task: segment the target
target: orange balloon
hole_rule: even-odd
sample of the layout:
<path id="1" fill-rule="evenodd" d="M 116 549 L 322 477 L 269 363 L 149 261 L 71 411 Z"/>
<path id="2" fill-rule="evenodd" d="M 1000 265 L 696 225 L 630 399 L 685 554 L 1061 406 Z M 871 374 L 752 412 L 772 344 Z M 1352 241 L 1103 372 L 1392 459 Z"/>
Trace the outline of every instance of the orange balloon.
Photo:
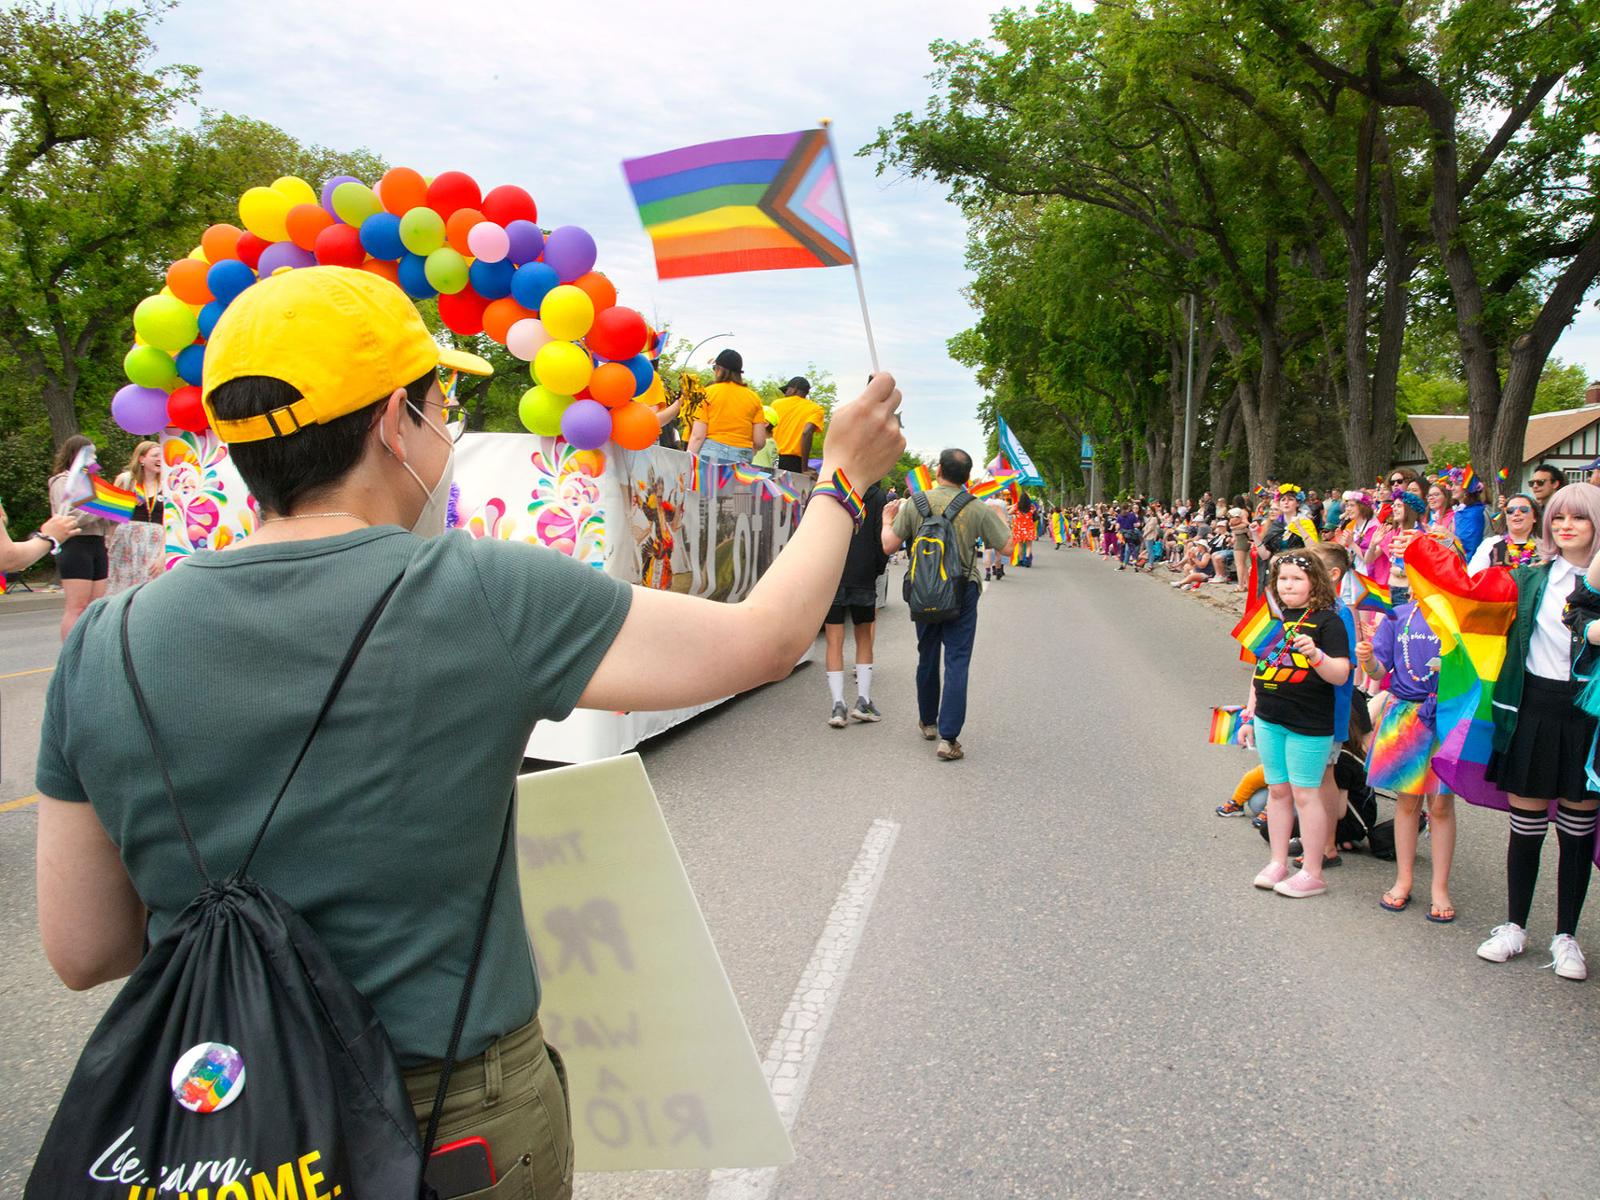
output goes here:
<path id="1" fill-rule="evenodd" d="M 375 259 L 370 257 L 361 264 L 361 269 L 382 277 L 399 287 L 398 262 Z"/>
<path id="2" fill-rule="evenodd" d="M 609 408 L 615 409 L 633 400 L 636 383 L 633 373 L 626 365 L 612 362 L 603 364 L 594 371 L 588 386 L 592 397 Z"/>
<path id="3" fill-rule="evenodd" d="M 201 240 L 201 247 L 208 260 L 214 264 L 225 259 L 234 259 L 238 258 L 237 245 L 243 231 L 233 225 L 225 223 L 211 225 L 203 234 Z"/>
<path id="4" fill-rule="evenodd" d="M 379 184 L 381 202 L 386 211 L 395 215 L 403 215 L 413 208 L 426 205 L 427 183 L 420 173 L 408 167 L 395 167 L 384 173 Z"/>
<path id="5" fill-rule="evenodd" d="M 472 254 L 467 242 L 467 236 L 471 228 L 485 220 L 483 213 L 471 208 L 461 208 L 452 213 L 446 222 L 446 238 L 449 245 L 459 253 L 470 258 Z"/>
<path id="6" fill-rule="evenodd" d="M 285 222 L 288 238 L 296 246 L 307 251 L 314 250 L 317 234 L 334 223 L 333 217 L 318 204 L 304 203 L 295 206 L 288 212 Z"/>
<path id="7" fill-rule="evenodd" d="M 660 432 L 660 427 L 654 410 L 641 403 L 630 402 L 613 411 L 612 439 L 625 449 L 634 451 L 646 449 L 657 442 Z"/>
<path id="8" fill-rule="evenodd" d="M 510 297 L 495 300 L 488 304 L 483 313 L 484 332 L 495 341 L 504 345 L 509 328 L 519 320 L 535 317 L 535 313 L 523 307 Z"/>
<path id="9" fill-rule="evenodd" d="M 595 313 L 614 306 L 617 301 L 617 293 L 615 287 L 606 276 L 598 272 L 592 271 L 572 281 L 572 285 L 585 292 L 590 297 Z"/>
<path id="10" fill-rule="evenodd" d="M 166 275 L 167 285 L 175 296 L 186 304 L 202 305 L 211 301 L 213 297 L 206 280 L 209 264 L 186 258 L 173 263 Z"/>

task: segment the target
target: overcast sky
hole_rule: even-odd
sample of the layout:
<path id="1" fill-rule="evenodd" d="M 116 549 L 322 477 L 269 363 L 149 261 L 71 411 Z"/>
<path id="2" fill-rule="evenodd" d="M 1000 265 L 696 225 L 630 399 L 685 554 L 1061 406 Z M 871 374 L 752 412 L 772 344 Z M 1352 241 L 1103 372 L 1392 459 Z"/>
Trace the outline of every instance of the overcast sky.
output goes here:
<path id="1" fill-rule="evenodd" d="M 831 116 L 882 364 L 902 382 L 909 444 L 926 452 L 954 444 L 981 451 L 977 384 L 945 351 L 946 340 L 976 319 L 959 292 L 965 281 L 963 220 L 938 186 L 875 175 L 873 164 L 853 154 L 897 113 L 924 107 L 933 39 L 969 40 L 987 33 L 990 5 L 977 0 L 811 0 L 803 4 L 617 1 L 551 7 L 514 0 L 280 0 L 247 5 L 186 0 L 156 33 L 163 57 L 200 66 L 204 105 L 272 122 L 299 139 L 338 148 L 368 147 L 390 163 L 430 173 L 465 170 L 485 187 L 515 182 L 534 194 L 543 225 L 580 224 L 596 235 L 601 269 L 618 285 L 619 299 L 691 341 L 730 331 L 737 336 L 706 346 L 697 361 L 733 344 L 754 376 L 801 374 L 810 360 L 838 378 L 842 397 L 863 381 L 870 365 L 850 269 L 747 273 L 661 282 L 619 166 L 623 159 L 711 140 L 805 128 Z M 1591 304 L 1555 351 L 1600 378 L 1600 316 Z"/>

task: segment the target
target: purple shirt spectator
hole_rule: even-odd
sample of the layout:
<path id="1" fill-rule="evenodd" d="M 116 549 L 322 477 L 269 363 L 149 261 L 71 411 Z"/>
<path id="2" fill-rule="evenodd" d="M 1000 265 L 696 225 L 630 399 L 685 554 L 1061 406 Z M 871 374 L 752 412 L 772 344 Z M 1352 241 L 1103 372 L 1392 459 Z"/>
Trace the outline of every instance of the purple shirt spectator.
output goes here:
<path id="1" fill-rule="evenodd" d="M 1394 618 L 1382 620 L 1372 637 L 1372 656 L 1389 672 L 1388 689 L 1397 699 L 1419 703 L 1435 695 L 1437 690 L 1440 643 L 1413 602 L 1396 607 Z"/>

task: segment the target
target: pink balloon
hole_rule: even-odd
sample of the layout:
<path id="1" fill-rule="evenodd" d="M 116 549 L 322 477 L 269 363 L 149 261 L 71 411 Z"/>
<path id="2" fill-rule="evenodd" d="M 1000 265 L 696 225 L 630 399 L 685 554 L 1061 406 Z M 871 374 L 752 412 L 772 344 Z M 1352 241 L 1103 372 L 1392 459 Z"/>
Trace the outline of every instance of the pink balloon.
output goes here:
<path id="1" fill-rule="evenodd" d="M 531 362 L 543 346 L 553 340 L 545 330 L 541 321 L 536 318 L 524 318 L 512 324 L 507 334 L 506 343 L 508 350 L 521 360 Z"/>
<path id="2" fill-rule="evenodd" d="M 483 262 L 492 263 L 503 261 L 509 252 L 510 246 L 509 237 L 502 226 L 488 221 L 484 221 L 470 228 L 467 237 L 468 248 L 473 257 Z"/>

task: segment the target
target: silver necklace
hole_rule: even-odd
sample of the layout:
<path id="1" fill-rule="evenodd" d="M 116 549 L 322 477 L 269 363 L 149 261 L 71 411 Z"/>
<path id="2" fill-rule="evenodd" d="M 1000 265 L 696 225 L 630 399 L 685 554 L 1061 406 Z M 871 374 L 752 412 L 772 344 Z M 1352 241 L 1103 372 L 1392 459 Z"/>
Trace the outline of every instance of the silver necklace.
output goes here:
<path id="1" fill-rule="evenodd" d="M 324 518 L 347 518 L 359 521 L 365 526 L 371 524 L 362 517 L 350 512 L 337 511 L 333 512 L 310 513 L 264 518 L 258 523 L 262 525 L 284 521 Z"/>

